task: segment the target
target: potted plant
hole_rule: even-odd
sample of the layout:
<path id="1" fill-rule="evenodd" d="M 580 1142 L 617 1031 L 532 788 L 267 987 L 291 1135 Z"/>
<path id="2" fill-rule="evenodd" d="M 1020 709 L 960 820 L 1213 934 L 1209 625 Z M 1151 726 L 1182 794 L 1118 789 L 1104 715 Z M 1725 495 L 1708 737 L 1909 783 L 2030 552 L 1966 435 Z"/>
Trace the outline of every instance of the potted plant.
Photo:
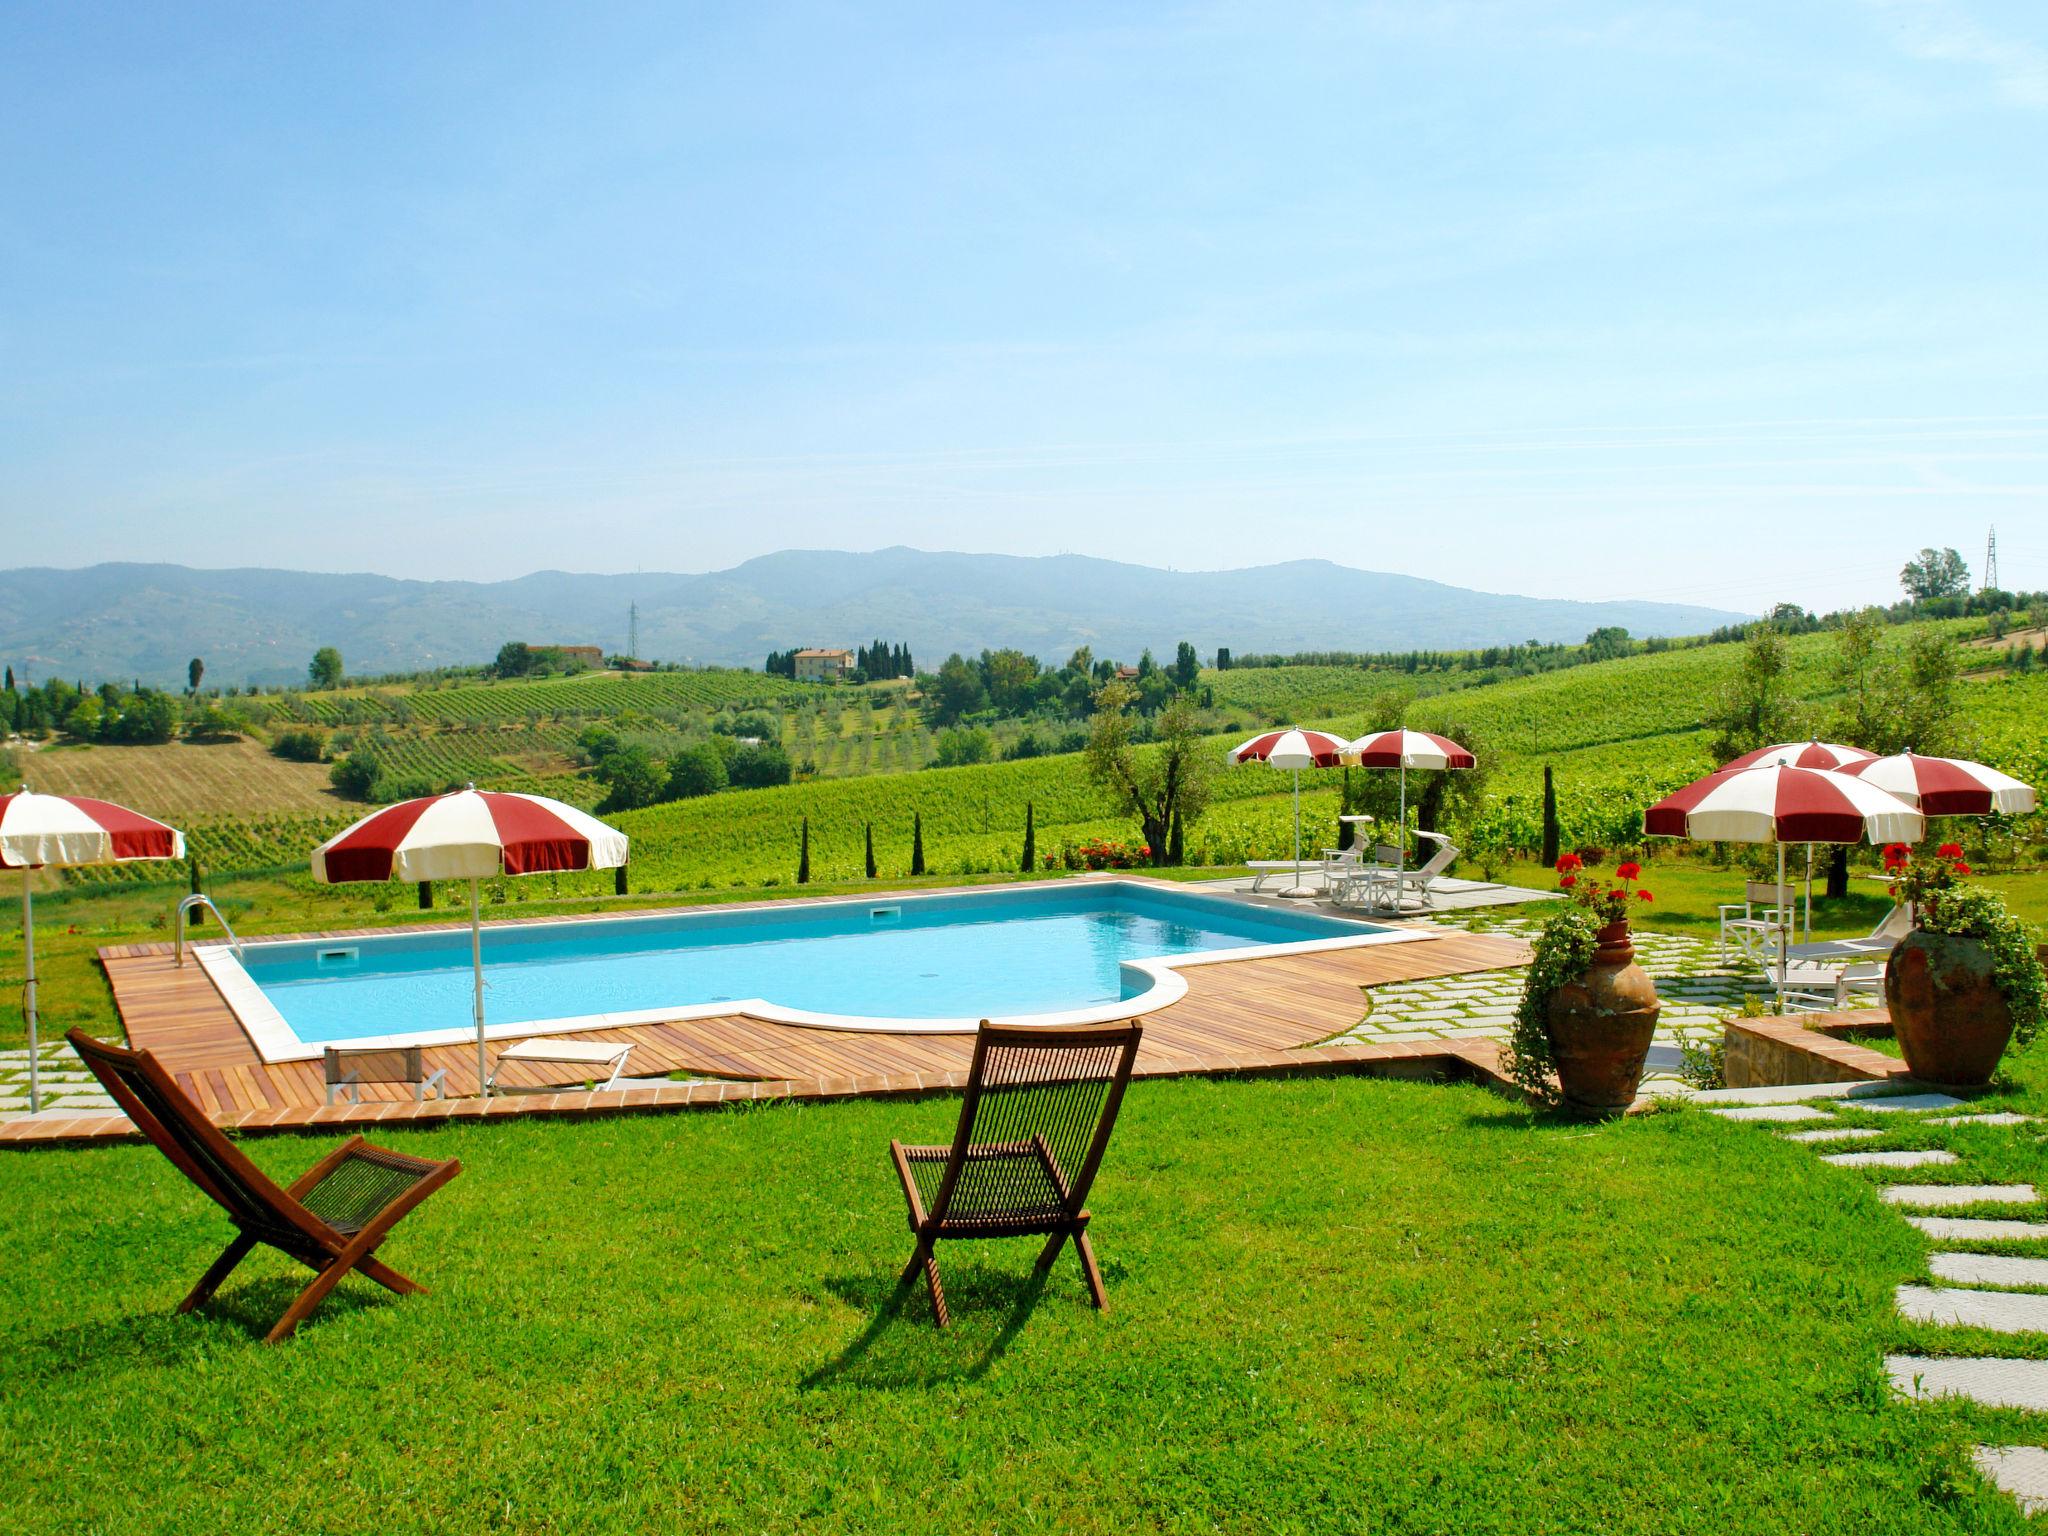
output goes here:
<path id="1" fill-rule="evenodd" d="M 1883 980 L 1887 1006 L 1905 1060 L 1915 1079 L 1949 1086 L 1981 1086 L 1988 1082 L 2009 1043 L 2033 1038 L 2048 1008 L 2040 959 L 2023 926 L 1996 893 L 1967 883 L 1971 871 L 1956 843 L 1943 843 L 1932 858 L 1916 858 L 1904 844 L 1889 844 L 1883 851 L 1885 867 L 1894 878 L 1894 898 L 1911 906 L 1916 926 L 1892 950 Z"/>
<path id="2" fill-rule="evenodd" d="M 1634 902 L 1650 902 L 1651 894 L 1637 885 L 1641 866 L 1631 860 L 1618 865 L 1612 881 L 1589 872 L 1581 856 L 1567 853 L 1557 860 L 1560 884 L 1570 899 L 1553 913 L 1538 936 L 1514 1027 L 1508 1064 L 1516 1080 L 1534 1095 L 1549 1099 L 1555 1089 L 1569 1110 L 1605 1115 L 1626 1110 L 1634 1101 L 1660 1008 L 1654 982 L 1635 962 L 1628 917 Z"/>

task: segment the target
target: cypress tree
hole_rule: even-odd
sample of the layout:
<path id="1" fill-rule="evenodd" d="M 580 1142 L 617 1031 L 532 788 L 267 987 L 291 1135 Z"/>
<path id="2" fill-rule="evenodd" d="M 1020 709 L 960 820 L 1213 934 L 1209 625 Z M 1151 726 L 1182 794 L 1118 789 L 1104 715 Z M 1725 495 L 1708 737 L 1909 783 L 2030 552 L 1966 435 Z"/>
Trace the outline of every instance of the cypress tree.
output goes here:
<path id="1" fill-rule="evenodd" d="M 1171 823 L 1167 861 L 1171 866 L 1180 867 L 1184 861 L 1183 825 L 1180 809 L 1176 804 Z"/>
<path id="2" fill-rule="evenodd" d="M 1344 768 L 1340 793 L 1340 816 L 1336 846 L 1341 850 L 1349 850 L 1356 838 L 1356 825 L 1340 818 L 1351 813 L 1353 809 L 1350 770 L 1348 764 Z"/>
<path id="3" fill-rule="evenodd" d="M 871 880 L 876 879 L 878 873 L 873 843 L 872 822 L 865 823 L 865 877 Z"/>
<path id="4" fill-rule="evenodd" d="M 1541 858 L 1546 867 L 1554 867 L 1560 855 L 1560 837 L 1553 770 L 1547 763 L 1544 768 L 1543 789 L 1542 838 Z"/>
<path id="5" fill-rule="evenodd" d="M 796 880 L 800 884 L 810 883 L 810 843 L 808 829 L 808 816 L 802 818 L 800 838 L 800 857 Z"/>
<path id="6" fill-rule="evenodd" d="M 911 876 L 920 876 L 926 873 L 921 821 L 921 813 L 914 813 L 913 845 L 910 872 Z"/>
<path id="7" fill-rule="evenodd" d="M 195 895 L 202 893 L 202 871 L 199 859 L 195 855 L 188 858 L 190 892 Z M 205 917 L 205 908 L 195 906 L 191 911 L 189 919 L 191 926 L 195 927 L 203 925 Z"/>
<path id="8" fill-rule="evenodd" d="M 1026 821 L 1022 854 L 1020 864 L 1021 871 L 1027 873 L 1033 870 L 1036 862 L 1034 809 L 1031 801 L 1027 800 Z"/>

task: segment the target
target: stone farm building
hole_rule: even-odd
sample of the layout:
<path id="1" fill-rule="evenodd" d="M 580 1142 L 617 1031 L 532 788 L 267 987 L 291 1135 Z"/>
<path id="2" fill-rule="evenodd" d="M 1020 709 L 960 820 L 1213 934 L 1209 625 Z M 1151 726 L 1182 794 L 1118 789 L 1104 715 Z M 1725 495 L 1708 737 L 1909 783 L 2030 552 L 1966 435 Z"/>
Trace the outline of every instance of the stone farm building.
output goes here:
<path id="1" fill-rule="evenodd" d="M 850 650 L 831 648 L 807 648 L 796 651 L 794 661 L 794 676 L 797 681 L 832 682 L 843 680 L 854 670 L 855 655 Z"/>

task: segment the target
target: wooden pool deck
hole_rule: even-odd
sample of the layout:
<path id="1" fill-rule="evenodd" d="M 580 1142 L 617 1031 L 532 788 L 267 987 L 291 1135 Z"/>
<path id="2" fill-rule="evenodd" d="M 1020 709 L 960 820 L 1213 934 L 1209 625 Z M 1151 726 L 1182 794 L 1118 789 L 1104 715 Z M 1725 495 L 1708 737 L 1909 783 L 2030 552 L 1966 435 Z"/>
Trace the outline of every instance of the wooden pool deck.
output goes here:
<path id="1" fill-rule="evenodd" d="M 428 1069 L 445 1069 L 452 1099 L 416 1103 L 405 1086 L 366 1086 L 364 1104 L 327 1106 L 319 1062 L 266 1063 L 201 965 L 176 966 L 170 944 L 107 946 L 99 951 L 129 1043 L 152 1051 L 217 1124 L 250 1132 L 526 1115 L 587 1115 L 672 1110 L 759 1099 L 848 1097 L 945 1090 L 964 1083 L 972 1033 L 914 1035 L 807 1028 L 741 1014 L 575 1032 L 558 1038 L 632 1043 L 628 1071 L 637 1078 L 683 1073 L 710 1081 L 625 1087 L 607 1092 L 524 1092 L 479 1099 L 472 1043 L 428 1049 Z M 1368 1009 L 1362 990 L 1383 984 L 1512 967 L 1527 963 L 1522 941 L 1438 928 L 1429 941 L 1210 963 L 1185 969 L 1186 996 L 1143 1017 L 1145 1033 L 1136 1071 L 1141 1077 L 1266 1072 L 1338 1071 L 1495 1077 L 1496 1043 L 1487 1040 L 1318 1045 L 1356 1025 Z M 0 1125 L 0 1146 L 116 1139 L 134 1134 L 124 1118 L 103 1114 L 66 1120 L 52 1115 Z M 542 1067 L 507 1068 L 501 1080 L 516 1089 L 542 1089 L 561 1077 Z M 387 927 L 291 936 L 328 939 L 405 931 Z"/>

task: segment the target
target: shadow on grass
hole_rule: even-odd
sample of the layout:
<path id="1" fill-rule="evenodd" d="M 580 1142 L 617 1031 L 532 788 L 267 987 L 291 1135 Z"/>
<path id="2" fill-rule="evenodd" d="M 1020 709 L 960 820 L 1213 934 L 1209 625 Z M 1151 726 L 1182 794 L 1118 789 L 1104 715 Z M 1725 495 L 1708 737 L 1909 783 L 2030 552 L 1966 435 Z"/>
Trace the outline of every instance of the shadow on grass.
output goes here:
<path id="1" fill-rule="evenodd" d="M 825 1287 L 855 1308 L 873 1313 L 870 1323 L 835 1357 L 800 1380 L 804 1389 L 843 1384 L 883 1390 L 981 1379 L 1008 1350 L 1057 1273 L 1029 1268 L 1016 1272 L 975 1265 L 947 1266 L 943 1275 L 951 1324 L 944 1331 L 933 1326 L 930 1296 L 920 1275 L 900 1284 L 875 1272 L 827 1277 Z"/>
<path id="2" fill-rule="evenodd" d="M 224 1290 L 192 1314 L 178 1314 L 174 1300 L 159 1310 L 147 1310 L 72 1324 L 46 1332 L 22 1344 L 14 1363 L 54 1376 L 79 1375 L 130 1367 L 177 1368 L 227 1345 L 238 1348 L 245 1342 L 258 1345 L 310 1279 L 310 1270 L 305 1277 L 279 1276 Z M 399 1300 L 367 1284 L 342 1283 L 294 1333 L 295 1340 L 317 1333 L 324 1322 L 349 1313 L 388 1306 Z"/>

